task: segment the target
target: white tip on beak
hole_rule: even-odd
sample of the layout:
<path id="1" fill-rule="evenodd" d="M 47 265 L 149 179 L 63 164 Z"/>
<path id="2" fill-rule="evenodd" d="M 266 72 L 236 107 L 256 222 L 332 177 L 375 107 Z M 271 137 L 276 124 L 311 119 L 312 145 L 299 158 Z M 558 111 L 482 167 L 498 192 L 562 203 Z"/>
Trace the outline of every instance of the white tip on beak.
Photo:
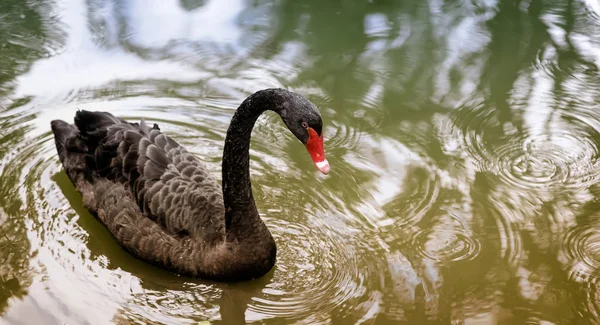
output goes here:
<path id="1" fill-rule="evenodd" d="M 319 171 L 320 171 L 324 174 L 328 174 L 330 170 L 330 166 L 326 158 L 325 160 L 318 162 L 315 163 L 315 164 Z"/>

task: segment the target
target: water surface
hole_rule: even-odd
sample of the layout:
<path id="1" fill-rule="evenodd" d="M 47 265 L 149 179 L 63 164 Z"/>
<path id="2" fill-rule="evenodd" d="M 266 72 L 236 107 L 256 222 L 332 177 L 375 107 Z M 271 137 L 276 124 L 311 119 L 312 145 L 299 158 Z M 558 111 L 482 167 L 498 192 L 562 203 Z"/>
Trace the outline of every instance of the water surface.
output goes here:
<path id="1" fill-rule="evenodd" d="M 56 0 L 34 1 L 4 0 L 0 6 L 0 324 L 193 324 L 207 320 L 213 323 L 326 324 L 600 324 L 600 160 L 600 36 L 600 5 L 594 1 L 426 1 L 206 0 Z M 325 124 L 325 148 L 333 171 L 327 176 L 319 175 L 306 152 L 276 116 L 267 113 L 259 119 L 253 135 L 251 173 L 257 206 L 278 244 L 278 262 L 273 271 L 260 280 L 238 284 L 219 284 L 178 276 L 141 262 L 123 251 L 98 221 L 83 208 L 81 199 L 59 165 L 49 125 L 51 119 L 71 120 L 77 109 L 104 110 L 128 119 L 154 122 L 203 160 L 219 178 L 223 140 L 232 114 L 242 100 L 256 90 L 281 86 L 305 95 L 320 108 Z"/>

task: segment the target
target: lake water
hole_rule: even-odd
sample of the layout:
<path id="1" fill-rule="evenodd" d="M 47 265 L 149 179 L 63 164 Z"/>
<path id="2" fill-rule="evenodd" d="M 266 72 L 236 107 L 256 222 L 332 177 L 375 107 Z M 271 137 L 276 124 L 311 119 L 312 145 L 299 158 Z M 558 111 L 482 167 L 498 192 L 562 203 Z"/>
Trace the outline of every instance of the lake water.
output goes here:
<path id="1" fill-rule="evenodd" d="M 3 0 L 0 6 L 0 324 L 187 324 L 256 322 L 272 324 L 600 324 L 600 4 L 594 0 L 567 1 L 421 0 L 390 1 L 244 0 Z M 207 163 L 219 179 L 224 136 L 235 109 L 250 93 L 269 87 L 283 87 L 305 95 L 320 108 L 324 121 L 325 149 L 333 172 L 320 176 L 303 147 L 273 113 L 260 118 L 253 132 L 251 173 L 257 206 L 278 244 L 278 261 L 272 272 L 257 281 L 235 284 L 220 284 L 178 276 L 141 262 L 122 250 L 106 229 L 86 210 L 58 161 L 49 124 L 51 118 L 71 121 L 77 109 L 104 110 L 128 119 L 154 122 Z"/>

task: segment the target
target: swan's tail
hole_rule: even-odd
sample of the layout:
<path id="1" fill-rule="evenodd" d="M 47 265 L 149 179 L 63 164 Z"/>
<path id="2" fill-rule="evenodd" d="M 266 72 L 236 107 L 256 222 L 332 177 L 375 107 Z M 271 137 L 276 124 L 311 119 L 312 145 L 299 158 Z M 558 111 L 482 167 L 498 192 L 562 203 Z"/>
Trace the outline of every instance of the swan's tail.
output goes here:
<path id="1" fill-rule="evenodd" d="M 69 124 L 61 120 L 52 120 L 51 125 L 54 135 L 57 152 L 64 168 L 73 182 L 77 184 L 77 180 L 82 176 L 91 182 L 96 170 L 95 154 L 96 148 L 106 136 L 108 131 L 109 126 L 123 122 L 111 114 L 104 112 L 93 112 L 82 110 L 75 113 L 74 124 Z"/>
<path id="2" fill-rule="evenodd" d="M 57 151 L 60 160 L 63 165 L 68 154 L 70 147 L 73 147 L 74 141 L 75 143 L 79 132 L 77 128 L 73 125 L 71 125 L 64 121 L 60 120 L 52 120 L 51 123 L 51 128 L 54 135 L 55 143 Z"/>
<path id="3" fill-rule="evenodd" d="M 92 177 L 94 168 L 93 161 L 88 153 L 88 149 L 83 139 L 79 136 L 80 132 L 76 126 L 61 120 L 52 120 L 51 125 L 52 131 L 54 135 L 57 152 L 60 160 L 66 173 L 77 189 L 82 194 L 84 205 L 89 209 L 95 211 L 95 202 L 92 185 L 93 181 Z"/>

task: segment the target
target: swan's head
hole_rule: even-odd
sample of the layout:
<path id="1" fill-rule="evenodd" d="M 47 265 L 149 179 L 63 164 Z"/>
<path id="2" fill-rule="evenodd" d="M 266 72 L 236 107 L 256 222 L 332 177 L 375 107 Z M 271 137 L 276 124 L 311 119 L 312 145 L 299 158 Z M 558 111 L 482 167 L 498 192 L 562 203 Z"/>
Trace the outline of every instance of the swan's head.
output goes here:
<path id="1" fill-rule="evenodd" d="M 286 91 L 285 99 L 280 105 L 280 109 L 279 113 L 283 121 L 291 132 L 305 145 L 310 155 L 318 170 L 325 174 L 329 173 L 330 166 L 324 154 L 322 121 L 320 113 L 314 104 L 302 96 L 298 94 Z"/>

